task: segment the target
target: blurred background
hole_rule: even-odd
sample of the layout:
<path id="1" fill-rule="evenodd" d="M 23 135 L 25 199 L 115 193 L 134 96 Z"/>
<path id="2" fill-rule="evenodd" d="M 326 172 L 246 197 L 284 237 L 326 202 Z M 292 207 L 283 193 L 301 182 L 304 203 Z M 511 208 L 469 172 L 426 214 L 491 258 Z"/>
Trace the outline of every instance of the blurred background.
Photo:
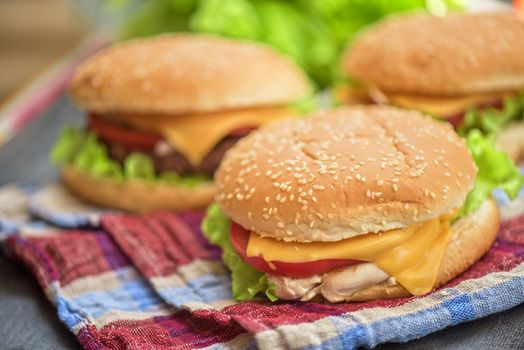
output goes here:
<path id="1" fill-rule="evenodd" d="M 337 69 L 339 56 L 344 47 L 362 28 L 388 15 L 416 11 L 427 11 L 436 15 L 443 15 L 451 11 L 463 11 L 469 7 L 486 8 L 510 5 L 511 1 L 462 0 L 226 0 L 0 0 L 0 93 L 0 145 L 2 138 L 2 129 L 6 133 L 5 118 L 21 118 L 22 122 L 14 123 L 20 128 L 34 113 L 33 109 L 21 113 L 17 104 L 21 97 L 34 98 L 36 86 L 48 94 L 47 98 L 62 91 L 73 66 L 86 56 L 111 42 L 162 33 L 184 31 L 215 34 L 230 37 L 267 43 L 293 59 L 308 73 L 315 87 L 320 90 L 340 80 Z"/>

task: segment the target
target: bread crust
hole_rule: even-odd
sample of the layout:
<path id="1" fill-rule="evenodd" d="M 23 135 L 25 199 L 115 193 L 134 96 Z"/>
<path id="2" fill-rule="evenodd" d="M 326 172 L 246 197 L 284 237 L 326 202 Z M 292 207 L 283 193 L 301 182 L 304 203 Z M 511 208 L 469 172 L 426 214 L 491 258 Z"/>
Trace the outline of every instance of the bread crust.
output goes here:
<path id="1" fill-rule="evenodd" d="M 121 181 L 111 178 L 96 177 L 70 166 L 66 166 L 62 171 L 62 181 L 70 191 L 87 202 L 104 207 L 134 212 L 148 212 L 156 210 L 184 210 L 202 208 L 209 204 L 212 200 L 215 192 L 215 185 L 211 182 L 191 188 L 160 183 L 154 183 L 141 180 L 131 180 Z"/>
<path id="2" fill-rule="evenodd" d="M 490 199 L 484 203 L 477 211 L 459 220 L 452 225 L 452 235 L 445 249 L 442 259 L 435 287 L 437 288 L 445 284 L 459 275 L 470 267 L 478 260 L 489 250 L 496 238 L 500 224 L 500 220 L 498 208 L 494 200 Z M 345 300 L 351 302 L 412 296 L 405 288 L 398 284 L 390 285 L 385 282 L 358 291 L 354 294 Z"/>
<path id="3" fill-rule="evenodd" d="M 352 106 L 319 113 L 303 119 L 278 122 L 253 132 L 228 151 L 215 175 L 218 188 L 216 200 L 231 219 L 245 228 L 261 235 L 289 241 L 335 241 L 366 233 L 384 231 L 408 226 L 443 215 L 460 206 L 473 186 L 476 173 L 474 162 L 464 142 L 447 123 L 438 122 L 416 111 L 408 111 L 388 106 Z"/>
<path id="4" fill-rule="evenodd" d="M 304 74 L 294 63 L 267 47 L 261 45 L 208 36 L 185 34 L 173 34 L 144 39 L 138 39 L 121 43 L 104 50 L 91 57 L 78 68 L 71 84 L 71 94 L 77 105 L 91 112 L 102 113 L 118 112 L 144 114 L 164 113 L 173 115 L 192 113 L 202 113 L 241 108 L 282 105 L 301 98 L 308 94 L 310 87 Z"/>
<path id="5" fill-rule="evenodd" d="M 439 17 L 423 14 L 398 16 L 386 20 L 362 33 L 348 49 L 342 61 L 342 69 L 349 75 L 359 80 L 364 84 L 386 92 L 428 95 L 458 95 L 519 89 L 524 87 L 524 46 L 522 42 L 524 35 L 524 21 L 520 20 L 513 12 L 500 12 L 469 14 L 451 14 L 443 17 Z"/>

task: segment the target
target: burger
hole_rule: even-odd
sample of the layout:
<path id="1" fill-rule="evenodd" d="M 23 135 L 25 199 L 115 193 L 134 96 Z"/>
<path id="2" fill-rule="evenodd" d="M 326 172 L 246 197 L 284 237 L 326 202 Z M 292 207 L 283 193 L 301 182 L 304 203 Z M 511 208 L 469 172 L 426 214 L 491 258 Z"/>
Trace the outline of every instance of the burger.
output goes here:
<path id="1" fill-rule="evenodd" d="M 342 60 L 342 71 L 353 80 L 353 87 L 339 88 L 337 94 L 339 99 L 347 103 L 355 99 L 360 102 L 387 104 L 423 111 L 451 122 L 463 133 L 474 128 L 486 133 L 497 133 L 511 123 L 509 135 L 510 142 L 501 142 L 515 160 L 524 156 L 524 79 L 524 46 L 522 42 L 524 35 L 524 21 L 512 12 L 486 12 L 473 14 L 462 13 L 439 17 L 426 14 L 407 15 L 390 18 L 363 32 L 349 46 Z"/>
<path id="2" fill-rule="evenodd" d="M 233 294 L 238 300 L 247 300 L 264 291 L 270 299 L 300 300 L 305 301 L 321 298 L 329 302 L 357 301 L 425 294 L 453 279 L 477 261 L 493 245 L 499 226 L 499 212 L 489 193 L 494 187 L 501 186 L 515 195 L 524 182 L 518 170 L 504 153 L 496 150 L 487 138 L 478 133 L 466 140 L 457 135 L 449 124 L 437 121 L 417 111 L 410 111 L 388 106 L 355 106 L 320 112 L 304 119 L 286 120 L 263 127 L 244 138 L 228 151 L 215 175 L 217 187 L 216 203 L 210 206 L 202 227 L 209 240 L 223 249 L 222 258 L 231 271 Z M 493 178 L 494 165 L 502 172 Z"/>
<path id="3" fill-rule="evenodd" d="M 87 112 L 86 128 L 68 128 L 62 134 L 52 152 L 52 160 L 62 167 L 62 181 L 74 193 L 88 201 L 102 206 L 133 211 L 148 211 L 158 209 L 172 209 L 176 210 L 204 207 L 211 202 L 215 191 L 212 177 L 226 150 L 251 131 L 261 125 L 295 115 L 293 103 L 309 94 L 309 83 L 299 68 L 267 47 L 212 37 L 193 35 L 166 35 L 157 37 L 124 42 L 102 51 L 89 59 L 78 68 L 71 82 L 71 94 L 75 104 Z"/>

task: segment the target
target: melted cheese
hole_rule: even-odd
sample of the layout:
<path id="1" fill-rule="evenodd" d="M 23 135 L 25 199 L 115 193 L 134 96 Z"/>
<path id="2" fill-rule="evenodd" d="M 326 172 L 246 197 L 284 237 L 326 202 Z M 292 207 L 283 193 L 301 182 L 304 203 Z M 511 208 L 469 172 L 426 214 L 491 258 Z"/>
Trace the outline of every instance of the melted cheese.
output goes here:
<path id="1" fill-rule="evenodd" d="M 261 108 L 219 112 L 195 115 L 182 115 L 178 116 L 164 115 L 112 115 L 108 117 L 122 122 L 138 129 L 149 131 L 162 135 L 174 148 L 185 156 L 191 164 L 198 165 L 219 141 L 235 129 L 246 127 L 257 127 L 278 120 L 294 116 L 293 110 L 286 107 L 278 107 L 270 108 Z"/>
<path id="2" fill-rule="evenodd" d="M 383 104 L 389 104 L 406 108 L 419 110 L 428 113 L 444 117 L 450 117 L 463 112 L 472 106 L 489 105 L 497 102 L 506 97 L 514 95 L 514 92 L 501 92 L 481 94 L 476 94 L 460 96 L 430 96 L 403 94 L 386 93 L 377 89 L 370 89 L 367 91 L 361 88 L 344 85 L 336 88 L 334 92 L 335 98 L 340 101 L 351 104 L 373 102 Z"/>
<path id="3" fill-rule="evenodd" d="M 447 117 L 462 113 L 472 106 L 489 105 L 495 103 L 506 97 L 511 95 L 511 93 L 503 92 L 499 93 L 484 94 L 461 96 L 424 96 L 412 95 L 390 94 L 384 94 L 385 97 L 388 103 L 396 106 L 418 110 L 440 116 Z"/>
<path id="4" fill-rule="evenodd" d="M 451 214 L 416 225 L 401 229 L 392 230 L 376 234 L 367 234 L 348 239 L 335 242 L 317 242 L 305 243 L 280 241 L 251 233 L 246 251 L 248 257 L 262 257 L 266 262 L 279 261 L 293 263 L 309 262 L 324 259 L 354 259 L 372 262 L 393 277 L 413 295 L 422 295 L 432 290 L 435 284 L 444 251 L 451 235 L 450 224 Z"/>

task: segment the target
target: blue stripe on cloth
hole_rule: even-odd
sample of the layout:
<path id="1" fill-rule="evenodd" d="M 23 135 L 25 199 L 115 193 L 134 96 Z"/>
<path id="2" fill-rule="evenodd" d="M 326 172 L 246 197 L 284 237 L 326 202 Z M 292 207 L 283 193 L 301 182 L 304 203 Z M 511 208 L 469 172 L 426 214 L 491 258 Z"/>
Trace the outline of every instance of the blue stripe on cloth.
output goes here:
<path id="1" fill-rule="evenodd" d="M 63 212 L 55 213 L 51 212 L 46 208 L 30 203 L 29 206 L 29 210 L 33 215 L 61 228 L 72 229 L 89 227 L 87 228 L 98 227 L 99 225 L 99 221 L 100 213 L 73 213 Z"/>
<path id="2" fill-rule="evenodd" d="M 55 282 L 53 286 L 55 296 L 53 301 L 56 306 L 59 319 L 71 330 L 78 326 L 81 322 L 85 322 L 88 316 L 81 306 L 75 304 L 70 298 L 66 298 L 60 295 L 59 287 Z"/>
<path id="3" fill-rule="evenodd" d="M 225 275 L 206 274 L 188 282 L 185 286 L 181 287 L 158 289 L 158 293 L 169 303 L 177 307 L 181 307 L 185 304 L 189 302 L 212 303 L 221 300 L 231 300 L 232 296 L 229 276 Z"/>
<path id="4" fill-rule="evenodd" d="M 119 310 L 126 311 L 152 311 L 165 308 L 164 302 L 150 286 L 148 282 L 137 276 L 135 280 L 128 280 L 123 282 L 119 287 L 105 291 L 91 291 L 79 294 L 66 300 L 71 304 L 75 305 L 84 312 L 94 318 L 98 318 L 107 312 Z M 126 275 L 126 280 L 130 277 Z"/>
<path id="5" fill-rule="evenodd" d="M 449 313 L 451 317 L 451 325 L 454 325 L 471 320 L 475 318 L 475 311 L 471 302 L 470 296 L 466 294 L 467 295 L 461 295 L 453 299 L 445 301 L 442 305 L 446 308 Z"/>
<path id="6" fill-rule="evenodd" d="M 343 327 L 337 327 L 339 334 L 332 338 L 326 340 L 321 344 L 301 348 L 306 350 L 342 347 L 346 349 L 353 349 L 360 346 L 373 347 L 380 343 L 391 342 L 404 342 L 424 336 L 428 334 L 459 323 L 484 317 L 490 314 L 506 310 L 524 302 L 524 276 L 515 276 L 506 281 L 491 287 L 486 288 L 476 292 L 465 294 L 458 291 L 457 287 L 448 289 L 448 297 L 432 307 L 422 309 L 416 312 L 400 316 L 395 316 L 368 323 L 354 323 L 355 318 L 353 313 L 337 316 L 329 317 L 331 322 L 336 325 L 340 323 Z M 355 324 L 348 327 L 348 321 Z"/>

